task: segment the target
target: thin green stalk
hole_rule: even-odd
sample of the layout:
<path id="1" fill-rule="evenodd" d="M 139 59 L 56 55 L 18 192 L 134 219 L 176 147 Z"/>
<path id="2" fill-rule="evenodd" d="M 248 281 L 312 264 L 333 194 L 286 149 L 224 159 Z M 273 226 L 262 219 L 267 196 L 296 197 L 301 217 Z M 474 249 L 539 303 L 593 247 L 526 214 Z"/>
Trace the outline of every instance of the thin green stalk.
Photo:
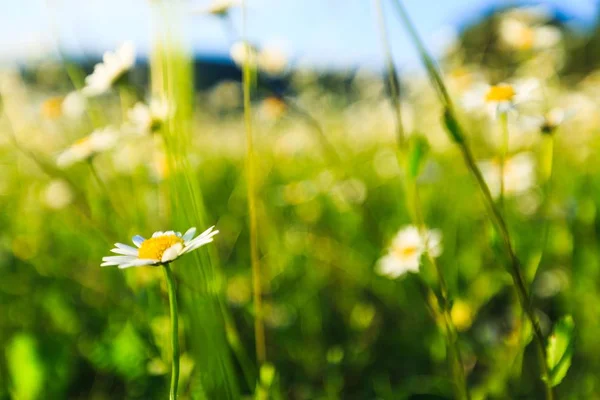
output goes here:
<path id="1" fill-rule="evenodd" d="M 462 399 L 470 399 L 468 388 L 458 341 L 458 335 L 450 314 L 450 304 L 447 285 L 441 268 L 435 259 L 427 251 L 427 257 L 435 269 L 440 287 L 442 304 L 441 305 L 441 317 L 439 313 L 439 309 L 430 305 L 431 310 L 436 314 L 436 320 L 443 319 L 445 339 L 447 343 L 448 351 L 453 354 L 448 357 L 454 381 L 456 397 Z M 391 98 L 394 108 L 396 118 L 397 140 L 403 170 L 407 172 L 408 149 L 403 125 L 400 95 L 400 88 L 397 70 L 394 64 L 391 50 L 387 36 L 387 30 L 381 0 L 374 0 L 380 31 L 380 35 L 386 62 L 386 71 Z M 427 237 L 427 230 L 422 213 L 422 207 L 418 190 L 418 185 L 415 178 L 407 174 L 404 179 L 405 187 L 409 202 L 412 202 L 413 218 L 423 237 Z M 431 302 L 431 289 L 428 288 L 428 293 L 424 293 L 427 303 Z"/>
<path id="2" fill-rule="evenodd" d="M 426 251 L 426 256 L 429 262 L 434 266 L 440 287 L 441 301 L 441 310 L 444 323 L 448 349 L 453 352 L 453 357 L 449 357 L 455 381 L 455 389 L 457 393 L 457 398 L 465 399 L 469 400 L 470 398 L 460 347 L 458 341 L 458 333 L 451 316 L 451 308 L 448 287 L 442 271 L 441 267 L 435 258 L 431 255 L 429 251 Z M 415 217 L 415 221 L 421 233 L 421 237 L 427 237 L 427 228 L 421 210 L 422 208 L 417 184 L 414 181 L 413 190 L 413 199 Z M 427 248 L 429 247 L 427 242 Z"/>
<path id="3" fill-rule="evenodd" d="M 243 92 L 244 116 L 246 135 L 246 147 L 247 191 L 249 214 L 251 263 L 253 279 L 253 297 L 255 316 L 255 337 L 256 355 L 259 366 L 266 362 L 266 352 L 265 335 L 262 306 L 262 296 L 261 271 L 259 259 L 258 248 L 257 213 L 256 186 L 256 169 L 254 155 L 252 126 L 251 105 L 251 87 L 252 77 L 250 60 L 246 60 L 243 66 Z M 243 22 L 242 27 L 242 35 L 245 47 L 249 46 L 247 39 L 247 12 L 246 1 L 242 0 L 242 7 Z"/>
<path id="4" fill-rule="evenodd" d="M 502 112 L 499 116 L 499 120 L 501 128 L 502 142 L 500 153 L 500 186 L 499 203 L 501 208 L 505 207 L 504 206 L 505 184 L 505 172 L 507 157 L 509 142 L 508 117 L 507 112 Z"/>
<path id="5" fill-rule="evenodd" d="M 399 147 L 404 150 L 406 146 L 405 139 L 405 135 L 403 127 L 402 118 L 400 98 L 400 87 L 396 68 L 394 64 L 391 50 L 387 35 L 387 31 L 383 9 L 381 4 L 381 0 L 374 0 L 376 10 L 378 19 L 378 25 L 380 29 L 380 36 L 384 52 L 386 68 L 386 73 L 390 92 L 396 118 L 397 139 Z"/>
<path id="6" fill-rule="evenodd" d="M 544 220 L 542 231 L 542 238 L 539 251 L 530 269 L 527 277 L 529 282 L 535 281 L 536 275 L 543 258 L 547 243 L 549 233 L 550 221 L 549 213 L 550 201 L 552 193 L 552 179 L 554 160 L 555 143 L 554 132 L 546 134 L 542 137 L 542 154 L 541 161 L 542 177 L 544 188 L 544 198 L 541 206 L 540 207 L 540 214 Z"/>
<path id="7" fill-rule="evenodd" d="M 179 375 L 179 355 L 178 324 L 178 316 L 175 284 L 173 274 L 168 264 L 164 264 L 163 267 L 165 275 L 167 286 L 169 301 L 171 320 L 171 333 L 172 355 L 172 370 L 170 386 L 170 391 L 169 400 L 176 400 L 177 396 L 177 390 Z"/>
<path id="8" fill-rule="evenodd" d="M 401 0 L 394 1 L 399 15 L 419 53 L 422 60 L 426 67 L 440 99 L 445 108 L 444 115 L 444 121 L 451 138 L 458 146 L 469 170 L 475 179 L 483 196 L 487 211 L 496 229 L 501 237 L 510 261 L 510 272 L 515 286 L 519 295 L 520 303 L 532 325 L 534 333 L 534 339 L 537 347 L 538 361 L 541 371 L 541 378 L 545 385 L 546 393 L 546 399 L 551 400 L 555 397 L 548 379 L 548 371 L 546 363 L 546 354 L 545 341 L 522 273 L 520 262 L 514 250 L 506 223 L 494 201 L 489 189 L 474 159 L 463 129 L 459 123 L 451 100 L 443 81 L 431 57 L 426 50 L 409 17 L 405 10 Z"/>

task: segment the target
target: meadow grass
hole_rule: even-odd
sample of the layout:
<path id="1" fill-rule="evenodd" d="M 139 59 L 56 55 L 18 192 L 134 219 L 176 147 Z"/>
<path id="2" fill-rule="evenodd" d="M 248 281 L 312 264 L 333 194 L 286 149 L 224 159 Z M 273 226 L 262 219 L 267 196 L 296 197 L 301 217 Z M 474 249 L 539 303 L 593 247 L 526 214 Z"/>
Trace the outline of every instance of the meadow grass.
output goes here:
<path id="1" fill-rule="evenodd" d="M 545 94 L 543 107 L 533 103 L 534 125 L 524 123 L 527 111 L 488 116 L 483 108 L 472 112 L 462 103 L 479 75 L 498 73 L 479 65 L 466 88 L 460 89 L 461 56 L 435 61 L 423 44 L 400 1 L 372 2 L 386 72 L 339 73 L 327 80 L 306 69 L 283 72 L 288 89 L 278 93 L 257 49 L 247 50 L 238 82 L 221 82 L 209 91 L 195 92 L 193 58 L 182 27 L 188 11 L 165 2 L 153 3 L 153 38 L 147 85 L 141 86 L 129 68 L 117 75 L 102 95 L 85 96 L 80 113 L 70 114 L 65 93 L 82 93 L 90 83 L 75 63 L 41 65 L 34 80 L 14 70 L 0 70 L 0 161 L 3 173 L 0 190 L 0 343 L 5 351 L 0 363 L 0 398 L 170 398 L 217 399 L 260 398 L 287 399 L 342 398 L 595 398 L 600 392 L 596 376 L 600 366 L 597 313 L 600 254 L 597 242 L 599 193 L 597 83 L 591 79 L 578 86 L 553 76 L 538 78 Z M 170 264 L 118 270 L 99 266 L 113 243 L 134 235 L 195 226 L 202 231 L 213 224 L 221 231 L 212 242 Z M 399 73 L 393 61 L 394 39 L 388 35 L 391 10 L 407 30 L 425 66 L 427 77 Z M 247 43 L 253 26 L 242 1 L 241 38 L 228 11 L 219 15 L 231 37 Z M 571 118 L 555 125 L 546 115 L 549 107 L 578 108 Z M 149 115 L 140 129 L 131 111 L 140 102 Z M 66 148 L 80 160 L 68 165 L 56 165 Z M 525 54 L 520 77 L 532 77 L 527 59 L 545 55 Z M 113 146 L 111 134 L 89 135 L 110 126 L 118 133 Z M 150 106 L 156 99 L 167 108 L 164 114 Z M 406 236 L 415 243 L 397 243 Z"/>

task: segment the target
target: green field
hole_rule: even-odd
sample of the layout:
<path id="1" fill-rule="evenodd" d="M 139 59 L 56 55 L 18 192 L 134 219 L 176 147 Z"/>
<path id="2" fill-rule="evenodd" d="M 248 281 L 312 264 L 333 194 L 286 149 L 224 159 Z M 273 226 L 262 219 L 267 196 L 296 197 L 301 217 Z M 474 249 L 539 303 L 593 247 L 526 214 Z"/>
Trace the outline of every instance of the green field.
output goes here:
<path id="1" fill-rule="evenodd" d="M 323 73 L 303 68 L 271 69 L 261 49 L 241 50 L 242 81 L 223 81 L 196 93 L 193 82 L 199 79 L 178 24 L 180 16 L 157 4 L 156 36 L 147 68 L 133 63 L 131 48 L 113 49 L 93 75 L 68 60 L 47 60 L 22 68 L 0 68 L 0 399 L 164 399 L 175 382 L 179 399 L 600 399 L 600 215 L 600 74 L 581 53 L 596 39 L 569 33 L 568 27 L 519 11 L 503 11 L 470 28 L 433 64 L 425 48 L 420 54 L 427 66 L 420 72 L 399 71 L 391 63 L 385 74 L 364 69 Z M 166 260 L 166 248 L 182 250 L 188 241 L 167 232 L 163 242 L 145 240 L 133 258 L 157 259 L 150 265 L 129 268 L 99 267 L 117 242 L 129 245 L 134 234 L 148 239 L 155 231 L 202 232 L 214 225 L 219 232 L 213 242 Z M 174 353 L 170 293 L 178 300 L 178 345 Z M 383 34 L 381 43 L 372 43 L 385 54 L 394 49 L 394 38 Z M 288 85 L 285 96 L 272 90 L 274 74 Z M 482 31 L 494 36 L 488 48 L 478 40 Z M 169 292 L 165 272 L 172 272 L 173 292 Z M 172 366 L 179 365 L 179 378 L 173 382 Z M 403 12 L 390 4 L 386 12 Z"/>

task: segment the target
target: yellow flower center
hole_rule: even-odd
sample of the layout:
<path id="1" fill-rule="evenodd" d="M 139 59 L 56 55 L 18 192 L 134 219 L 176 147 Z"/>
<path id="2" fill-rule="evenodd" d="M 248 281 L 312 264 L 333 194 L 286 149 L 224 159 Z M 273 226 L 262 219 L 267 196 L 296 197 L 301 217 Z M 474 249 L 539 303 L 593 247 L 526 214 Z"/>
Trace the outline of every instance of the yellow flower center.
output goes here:
<path id="1" fill-rule="evenodd" d="M 414 256 L 418 251 L 418 247 L 416 246 L 407 246 L 405 247 L 399 248 L 395 248 L 394 247 L 393 252 L 397 257 L 402 258 L 406 258 Z"/>
<path id="2" fill-rule="evenodd" d="M 486 102 L 495 102 L 512 101 L 516 93 L 514 89 L 511 85 L 505 84 L 501 84 L 490 87 L 485 97 Z"/>
<path id="3" fill-rule="evenodd" d="M 184 243 L 183 239 L 175 235 L 164 235 L 162 236 L 154 237 L 146 240 L 142 243 L 139 249 L 138 255 L 140 259 L 150 259 L 161 260 L 164 252 L 169 248 L 174 245 L 178 243 L 183 244 Z"/>

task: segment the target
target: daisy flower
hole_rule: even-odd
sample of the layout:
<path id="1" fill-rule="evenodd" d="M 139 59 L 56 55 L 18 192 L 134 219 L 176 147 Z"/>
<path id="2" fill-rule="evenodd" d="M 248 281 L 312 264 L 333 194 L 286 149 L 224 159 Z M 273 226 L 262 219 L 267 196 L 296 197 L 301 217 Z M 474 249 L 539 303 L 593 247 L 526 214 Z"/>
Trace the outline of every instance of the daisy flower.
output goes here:
<path id="1" fill-rule="evenodd" d="M 554 108 L 544 114 L 539 125 L 539 130 L 544 134 L 551 134 L 555 132 L 558 128 L 562 124 L 573 115 L 573 113 L 560 108 Z"/>
<path id="2" fill-rule="evenodd" d="M 133 108 L 128 111 L 128 117 L 135 131 L 142 134 L 159 130 L 169 115 L 170 111 L 169 105 L 165 100 L 159 99 L 152 99 L 148 105 L 141 102 L 136 103 Z"/>
<path id="3" fill-rule="evenodd" d="M 504 167 L 503 175 L 501 178 L 501 168 L 499 160 L 490 160 L 479 163 L 484 178 L 487 183 L 493 197 L 496 198 L 500 195 L 501 179 L 504 179 L 504 195 L 516 195 L 523 194 L 535 185 L 536 179 L 535 164 L 533 156 L 529 153 L 520 153 L 506 160 Z"/>
<path id="4" fill-rule="evenodd" d="M 108 150 L 114 146 L 118 138 L 118 131 L 111 127 L 108 127 L 96 130 L 88 136 L 77 141 L 61 153 L 57 158 L 57 165 L 62 168 L 68 167 L 78 162 L 89 159 L 101 152 Z"/>
<path id="5" fill-rule="evenodd" d="M 539 82 L 534 79 L 529 79 L 511 84 L 507 83 L 500 83 L 495 85 L 483 84 L 476 85 L 472 90 L 465 94 L 463 101 L 463 105 L 469 110 L 475 111 L 486 110 L 495 118 L 502 114 L 510 112 L 517 112 L 519 107 L 525 102 L 532 101 L 536 98 L 536 91 L 539 86 Z"/>
<path id="6" fill-rule="evenodd" d="M 134 236 L 132 240 L 136 247 L 129 246 L 117 242 L 111 252 L 120 255 L 103 257 L 101 266 L 116 266 L 121 269 L 132 267 L 149 265 L 152 266 L 168 264 L 185 254 L 213 241 L 213 237 L 220 232 L 217 230 L 213 230 L 214 226 L 208 229 L 201 234 L 195 237 L 196 227 L 189 228 L 183 235 L 179 232 L 169 231 L 164 232 L 160 231 L 154 233 L 151 238 L 145 239 L 138 235 Z"/>
<path id="7" fill-rule="evenodd" d="M 116 82 L 135 64 L 135 48 L 132 42 L 128 41 L 123 44 L 114 52 L 109 51 L 104 53 L 103 58 L 103 62 L 95 65 L 93 73 L 85 78 L 85 86 L 81 92 L 86 96 L 91 97 L 99 95 L 109 90 L 115 82 Z"/>
<path id="8" fill-rule="evenodd" d="M 504 44 L 514 49 L 521 50 L 541 50 L 550 48 L 556 46 L 560 41 L 562 36 L 561 31 L 557 28 L 552 26 L 546 25 L 537 26 L 528 24 L 516 18 L 504 18 L 501 22 L 499 28 L 499 35 Z"/>
<path id="9" fill-rule="evenodd" d="M 416 226 L 408 226 L 403 228 L 397 233 L 388 249 L 388 253 L 379 260 L 377 268 L 377 272 L 382 275 L 392 278 L 396 278 L 408 272 L 418 272 L 422 255 L 427 252 L 433 257 L 438 257 L 442 251 L 441 240 L 442 238 L 440 230 L 427 230 L 423 236 Z"/>
<path id="10" fill-rule="evenodd" d="M 278 76 L 284 73 L 288 65 L 288 58 L 285 52 L 280 48 L 274 45 L 270 45 L 262 48 L 258 54 L 258 60 L 257 60 L 259 69 L 271 76 Z"/>

